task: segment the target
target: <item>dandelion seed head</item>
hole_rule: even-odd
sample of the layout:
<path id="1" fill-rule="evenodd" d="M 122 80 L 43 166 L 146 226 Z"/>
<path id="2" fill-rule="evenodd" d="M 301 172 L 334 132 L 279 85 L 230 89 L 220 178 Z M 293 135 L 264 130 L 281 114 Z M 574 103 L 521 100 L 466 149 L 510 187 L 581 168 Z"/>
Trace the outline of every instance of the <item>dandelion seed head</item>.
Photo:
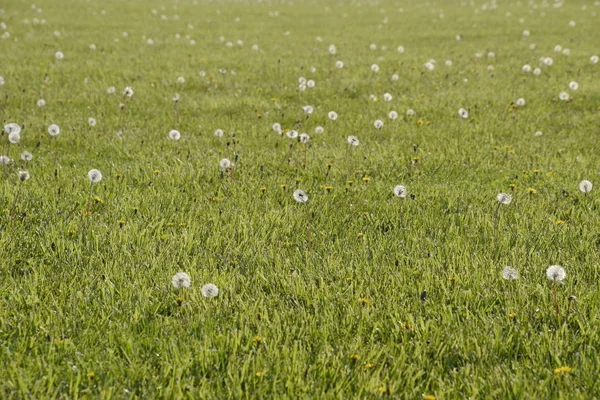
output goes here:
<path id="1" fill-rule="evenodd" d="M 21 157 L 22 160 L 28 162 L 32 160 L 33 158 L 33 154 L 26 150 L 22 152 L 20 157 Z"/>
<path id="2" fill-rule="evenodd" d="M 300 189 L 298 189 L 293 192 L 293 197 L 295 201 L 299 203 L 303 203 L 307 202 L 309 198 L 307 194 L 302 190 Z"/>
<path id="3" fill-rule="evenodd" d="M 315 133 L 318 134 L 322 134 L 324 132 L 324 128 L 321 126 L 317 126 L 315 129 Z"/>
<path id="4" fill-rule="evenodd" d="M 232 165 L 231 161 L 227 158 L 224 158 L 220 160 L 219 165 L 222 170 L 226 170 L 230 168 Z"/>
<path id="5" fill-rule="evenodd" d="M 287 132 L 286 131 L 286 136 L 291 139 L 294 139 L 298 137 L 298 132 L 295 130 L 291 130 Z"/>
<path id="6" fill-rule="evenodd" d="M 114 94 L 116 92 L 116 88 L 113 86 L 111 86 L 107 88 L 107 93 L 110 94 Z"/>
<path id="7" fill-rule="evenodd" d="M 503 193 L 499 193 L 496 197 L 497 201 L 501 204 L 506 205 L 510 204 L 512 200 L 512 196 L 509 194 Z"/>
<path id="8" fill-rule="evenodd" d="M 102 173 L 97 169 L 93 169 L 88 172 L 88 179 L 93 183 L 97 183 L 101 181 L 102 179 Z"/>
<path id="9" fill-rule="evenodd" d="M 567 101 L 571 98 L 570 97 L 569 93 L 563 91 L 559 93 L 559 99 L 563 101 Z"/>
<path id="10" fill-rule="evenodd" d="M 88 124 L 92 127 L 96 126 L 97 122 L 96 119 L 92 118 L 89 118 L 88 120 Z"/>
<path id="11" fill-rule="evenodd" d="M 207 298 L 210 298 L 218 296 L 219 292 L 219 290 L 217 286 L 211 283 L 204 285 L 201 289 L 202 295 Z"/>
<path id="12" fill-rule="evenodd" d="M 351 146 L 355 147 L 359 145 L 360 144 L 359 139 L 355 136 L 348 136 L 347 141 Z"/>
<path id="13" fill-rule="evenodd" d="M 563 267 L 562 267 L 558 265 L 554 265 L 547 268 L 546 273 L 547 278 L 552 281 L 557 282 L 562 282 L 566 277 L 566 273 Z"/>
<path id="14" fill-rule="evenodd" d="M 532 71 L 532 67 L 528 64 L 524 64 L 522 68 L 523 72 L 528 73 Z"/>
<path id="15" fill-rule="evenodd" d="M 28 171 L 18 171 L 18 175 L 21 182 L 23 182 L 29 179 L 30 177 L 30 175 Z"/>
<path id="16" fill-rule="evenodd" d="M 384 125 L 383 121 L 381 120 L 375 120 L 373 124 L 376 129 L 382 129 Z"/>
<path id="17" fill-rule="evenodd" d="M 525 99 L 524 98 L 520 98 L 516 100 L 516 105 L 520 107 L 524 106 L 526 103 Z"/>
<path id="18" fill-rule="evenodd" d="M 55 58 L 58 60 L 60 60 L 64 59 L 64 55 L 61 51 L 57 51 L 55 54 Z"/>
<path id="19" fill-rule="evenodd" d="M 518 271 L 515 269 L 511 267 L 507 266 L 502 271 L 502 275 L 503 279 L 508 280 L 514 280 L 518 279 Z"/>
<path id="20" fill-rule="evenodd" d="M 398 118 L 398 114 L 397 112 L 392 110 L 388 114 L 388 118 L 391 120 L 396 120 Z"/>
<path id="21" fill-rule="evenodd" d="M 20 142 L 21 138 L 20 134 L 18 131 L 14 131 L 9 134 L 8 137 L 9 142 L 13 144 L 17 144 Z"/>
<path id="22" fill-rule="evenodd" d="M 172 283 L 175 289 L 188 288 L 191 286 L 191 279 L 187 273 L 183 272 L 177 272 L 172 278 Z"/>
<path id="23" fill-rule="evenodd" d="M 46 101 L 43 99 L 39 99 L 37 102 L 37 106 L 40 107 L 44 107 L 46 105 Z"/>
<path id="24" fill-rule="evenodd" d="M 417 113 L 412 109 L 409 109 L 406 111 L 406 115 L 409 116 L 413 116 Z"/>
<path id="25" fill-rule="evenodd" d="M 133 88 L 128 86 L 128 87 L 125 88 L 123 92 L 124 96 L 128 97 L 132 97 L 134 93 Z"/>
<path id="26" fill-rule="evenodd" d="M 571 81 L 568 86 L 572 90 L 577 90 L 579 88 L 579 84 L 577 82 L 573 81 Z"/>
<path id="27" fill-rule="evenodd" d="M 306 105 L 302 107 L 302 108 L 305 113 L 310 115 L 311 114 L 314 112 L 314 108 L 313 107 L 309 105 Z"/>
<path id="28" fill-rule="evenodd" d="M 338 114 L 334 111 L 330 111 L 328 114 L 328 118 L 331 120 L 337 120 L 338 116 Z"/>
<path id="29" fill-rule="evenodd" d="M 376 64 L 372 64 L 371 69 L 374 72 L 378 72 L 380 69 L 380 67 Z"/>
<path id="30" fill-rule="evenodd" d="M 306 133 L 303 133 L 299 135 L 299 141 L 302 143 L 306 144 L 310 140 L 310 136 Z"/>
<path id="31" fill-rule="evenodd" d="M 224 131 L 221 129 L 216 129 L 214 132 L 214 136 L 218 137 L 222 137 L 224 135 Z"/>
<path id="32" fill-rule="evenodd" d="M 58 125 L 54 124 L 53 124 L 48 127 L 48 132 L 52 137 L 56 136 L 60 133 L 60 129 Z"/>
<path id="33" fill-rule="evenodd" d="M 398 185 L 394 187 L 393 192 L 395 196 L 400 198 L 402 199 L 406 198 L 407 194 L 407 190 L 405 186 L 401 185 Z"/>
<path id="34" fill-rule="evenodd" d="M 579 190 L 584 193 L 586 194 L 592 191 L 593 185 L 589 180 L 582 180 L 579 184 Z"/>
<path id="35" fill-rule="evenodd" d="M 599 62 L 600 58 L 600 57 L 596 55 L 592 55 L 590 58 L 590 62 L 593 64 L 597 64 Z"/>
<path id="36" fill-rule="evenodd" d="M 8 134 L 15 133 L 16 133 L 20 134 L 21 130 L 21 126 L 16 123 L 9 123 L 4 126 L 4 132 Z"/>
<path id="37" fill-rule="evenodd" d="M 459 116 L 464 119 L 468 118 L 469 114 L 467 110 L 463 108 L 460 108 L 458 112 Z"/>
<path id="38" fill-rule="evenodd" d="M 181 135 L 179 131 L 174 129 L 169 132 L 169 138 L 176 141 L 180 139 L 181 137 Z"/>
<path id="39" fill-rule="evenodd" d="M 344 65 L 343 61 L 339 60 L 335 63 L 336 68 L 340 69 L 344 67 Z"/>
<path id="40" fill-rule="evenodd" d="M 11 160 L 10 159 L 8 156 L 4 155 L 0 155 L 0 164 L 5 165 L 9 164 Z"/>

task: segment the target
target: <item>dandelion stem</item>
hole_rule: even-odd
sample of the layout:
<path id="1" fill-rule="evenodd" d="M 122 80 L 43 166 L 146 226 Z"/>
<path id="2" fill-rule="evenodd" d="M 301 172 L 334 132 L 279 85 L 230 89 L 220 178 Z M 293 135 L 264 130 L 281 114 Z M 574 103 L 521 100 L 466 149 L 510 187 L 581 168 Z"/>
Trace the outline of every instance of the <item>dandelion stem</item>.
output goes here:
<path id="1" fill-rule="evenodd" d="M 560 314 L 558 301 L 557 296 L 557 284 L 555 279 L 553 282 L 553 299 L 554 307 L 557 318 L 560 324 Z"/>
<path id="2" fill-rule="evenodd" d="M 10 209 L 9 212 L 9 226 L 12 231 L 13 216 L 13 213 L 15 209 L 17 201 L 19 199 L 23 184 L 23 181 L 21 181 L 18 187 L 17 192 L 14 199 Z"/>

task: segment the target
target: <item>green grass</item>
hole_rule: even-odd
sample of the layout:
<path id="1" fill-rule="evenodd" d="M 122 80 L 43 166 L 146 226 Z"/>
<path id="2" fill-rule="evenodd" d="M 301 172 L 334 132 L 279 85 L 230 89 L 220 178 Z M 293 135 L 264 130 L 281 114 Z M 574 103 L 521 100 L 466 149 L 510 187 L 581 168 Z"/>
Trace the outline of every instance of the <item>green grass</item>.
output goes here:
<path id="1" fill-rule="evenodd" d="M 24 1 L 5 0 L 0 17 L 11 37 L 1 40 L 0 118 L 23 126 L 20 144 L 9 144 L 6 133 L 0 139 L 1 153 L 13 159 L 0 173 L 0 377 L 0 398 L 422 398 L 540 398 L 587 399 L 599 397 L 599 203 L 595 189 L 586 196 L 577 189 L 582 178 L 596 183 L 600 167 L 597 136 L 600 101 L 599 65 L 589 59 L 600 51 L 597 29 L 600 7 L 578 0 L 557 8 L 510 2 L 479 12 L 456 1 L 418 2 L 308 2 L 281 3 L 184 1 L 54 0 L 37 1 L 41 14 Z M 552 283 L 544 276 L 547 266 L 561 264 L 568 276 L 558 290 L 561 318 L 553 312 Z M 311 135 L 308 146 L 275 134 L 274 123 Z M 170 278 L 180 270 L 192 276 L 192 288 L 176 291 Z M 400 183 L 409 189 L 401 211 L 391 189 Z M 221 289 L 217 298 L 203 298 L 200 288 L 210 282 Z M 504 281 L 500 272 L 507 265 L 519 270 L 519 280 Z M 219 161 L 226 156 L 236 163 L 233 174 L 219 172 Z M 291 194 L 299 187 L 311 196 L 307 204 L 296 204 Z M 101 169 L 105 179 L 90 187 L 87 171 Z M 300 76 L 317 81 L 314 89 L 297 90 Z M 512 193 L 512 204 L 498 208 L 497 193 Z M 349 152 L 346 137 L 356 135 L 361 144 Z M 521 71 L 524 64 L 543 69 L 539 76 Z M 46 129 L 54 122 L 62 132 L 52 140 Z M 20 184 L 18 170 L 28 170 L 32 178 Z M 557 43 L 572 50 L 569 56 L 553 51 Z M 171 128 L 182 132 L 179 142 L 167 138 Z M 24 149 L 35 155 L 28 164 L 19 158 Z M 572 94 L 569 103 L 557 100 L 561 90 Z M 540 56 L 554 58 L 551 68 L 540 64 Z M 136 92 L 130 99 L 121 94 L 127 85 Z M 458 117 L 460 107 L 470 110 L 468 120 Z M 423 65 L 432 58 L 437 64 L 432 72 Z M 393 109 L 401 116 L 393 122 L 386 115 Z M 301 108 L 306 104 L 316 109 L 309 117 Z M 577 92 L 567 88 L 570 80 L 580 83 Z M 340 115 L 335 122 L 326 117 L 332 109 Z M 376 118 L 384 121 L 383 130 L 372 127 Z M 512 106 L 519 97 L 526 99 L 525 107 Z M 337 55 L 328 54 L 329 44 L 337 45 Z M 554 372 L 565 365 L 571 372 Z"/>

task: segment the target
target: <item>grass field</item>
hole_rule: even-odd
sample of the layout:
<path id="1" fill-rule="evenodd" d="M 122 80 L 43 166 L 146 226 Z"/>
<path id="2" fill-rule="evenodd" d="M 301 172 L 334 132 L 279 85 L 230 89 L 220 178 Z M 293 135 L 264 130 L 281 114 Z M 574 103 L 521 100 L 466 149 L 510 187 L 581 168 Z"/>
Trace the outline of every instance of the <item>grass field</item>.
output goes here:
<path id="1" fill-rule="evenodd" d="M 599 1 L 509 1 L 243 1 L 41 0 L 36 2 L 5 0 L 0 5 L 0 115 L 6 130 L 1 137 L 0 228 L 0 399 L 87 398 L 222 398 L 588 399 L 600 397 L 600 270 L 600 199 L 580 181 L 597 182 L 600 171 L 600 68 Z M 190 275 L 191 287 L 176 289 L 171 280 L 178 271 Z M 204 297 L 202 287 L 211 282 L 219 288 L 218 297 Z M 90 183 L 89 170 L 100 169 L 103 179 Z M 308 194 L 308 202 L 295 202 L 296 188 Z M 545 271 L 552 265 L 563 266 L 564 277 Z M 397 184 L 406 187 L 406 198 L 394 196 Z M 48 132 L 53 123 L 61 130 L 56 136 Z M 358 138 L 358 146 L 348 144 L 348 135 Z"/>

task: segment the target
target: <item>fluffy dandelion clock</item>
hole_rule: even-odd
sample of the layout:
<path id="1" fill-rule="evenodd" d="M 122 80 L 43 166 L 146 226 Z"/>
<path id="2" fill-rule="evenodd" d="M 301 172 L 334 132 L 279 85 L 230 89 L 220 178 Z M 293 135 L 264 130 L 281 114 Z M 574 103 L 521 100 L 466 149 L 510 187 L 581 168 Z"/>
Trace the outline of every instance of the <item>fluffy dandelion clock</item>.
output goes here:
<path id="1" fill-rule="evenodd" d="M 570 94 L 564 91 L 559 94 L 559 99 L 563 101 L 568 101 L 570 98 Z"/>
<path id="2" fill-rule="evenodd" d="M 278 134 L 281 135 L 283 133 L 281 125 L 278 123 L 274 123 L 272 126 L 273 131 Z"/>
<path id="3" fill-rule="evenodd" d="M 593 64 L 597 64 L 599 62 L 600 58 L 600 57 L 596 55 L 592 55 L 590 58 L 590 62 Z"/>
<path id="4" fill-rule="evenodd" d="M 516 100 L 516 105 L 520 107 L 524 106 L 526 103 L 525 99 L 524 98 L 520 98 Z"/>
<path id="5" fill-rule="evenodd" d="M 433 71 L 435 68 L 435 64 L 431 62 L 427 62 L 426 64 L 425 62 L 425 68 L 430 71 Z"/>
<path id="6" fill-rule="evenodd" d="M 179 131 L 177 130 L 171 130 L 169 133 L 169 138 L 176 141 L 180 139 L 181 137 L 181 135 Z"/>
<path id="7" fill-rule="evenodd" d="M 593 186 L 592 182 L 591 182 L 587 180 L 584 180 L 579 183 L 579 190 L 584 193 L 586 194 L 592 191 Z"/>
<path id="8" fill-rule="evenodd" d="M 215 136 L 217 137 L 221 137 L 225 134 L 224 133 L 222 129 L 216 129 L 214 133 Z"/>
<path id="9" fill-rule="evenodd" d="M 571 81 L 568 86 L 572 90 L 577 90 L 579 88 L 579 84 L 577 82 L 573 81 Z"/>
<path id="10" fill-rule="evenodd" d="M 232 165 L 231 161 L 229 159 L 225 158 L 222 158 L 219 163 L 219 167 L 224 170 L 225 170 L 229 169 Z"/>
<path id="11" fill-rule="evenodd" d="M 0 76 L 0 86 L 3 86 L 5 84 L 5 80 L 4 77 Z"/>
<path id="12" fill-rule="evenodd" d="M 525 64 L 522 68 L 523 72 L 528 73 L 532 71 L 532 67 L 528 64 Z"/>
<path id="13" fill-rule="evenodd" d="M 371 69 L 373 72 L 377 72 L 381 69 L 380 68 L 377 64 L 373 64 L 371 67 Z"/>
<path id="14" fill-rule="evenodd" d="M 566 273 L 564 269 L 564 268 L 558 265 L 554 265 L 549 267 L 546 271 L 546 275 L 549 280 L 556 282 L 562 282 L 566 277 Z"/>
<path id="15" fill-rule="evenodd" d="M 201 290 L 203 296 L 208 298 L 217 297 L 219 293 L 219 290 L 217 286 L 211 283 L 204 285 L 201 289 Z"/>
<path id="16" fill-rule="evenodd" d="M 107 93 L 110 94 L 114 94 L 116 92 L 116 88 L 113 86 L 111 86 L 107 88 Z"/>
<path id="17" fill-rule="evenodd" d="M 303 203 L 307 202 L 309 198 L 307 194 L 302 190 L 300 189 L 298 189 L 294 191 L 293 196 L 294 200 L 299 203 Z"/>
<path id="18" fill-rule="evenodd" d="M 21 157 L 22 160 L 28 162 L 32 160 L 33 158 L 33 154 L 26 150 L 22 152 L 20 157 Z"/>
<path id="19" fill-rule="evenodd" d="M 316 85 L 315 81 L 311 79 L 307 81 L 306 84 L 308 88 L 314 88 Z"/>
<path id="20" fill-rule="evenodd" d="M 53 124 L 48 127 L 48 132 L 52 137 L 56 136 L 60 133 L 60 129 L 58 125 L 54 124 Z"/>
<path id="21" fill-rule="evenodd" d="M 446 60 L 445 63 L 445 64 L 447 67 L 451 67 L 453 64 L 454 63 L 450 60 Z"/>
<path id="22" fill-rule="evenodd" d="M 88 172 L 88 179 L 93 183 L 97 183 L 101 181 L 102 179 L 102 173 L 97 169 L 93 169 Z"/>
<path id="23" fill-rule="evenodd" d="M 389 112 L 388 117 L 391 120 L 396 120 L 398 118 L 398 114 L 397 112 L 392 110 L 392 111 Z"/>
<path id="24" fill-rule="evenodd" d="M 336 67 L 336 68 L 340 69 L 344 67 L 344 65 L 343 61 L 339 60 L 341 61 L 337 61 L 335 65 Z"/>
<path id="25" fill-rule="evenodd" d="M 14 131 L 9 134 L 8 137 L 9 142 L 13 144 L 17 144 L 20 142 L 21 138 L 20 134 L 18 131 Z"/>
<path id="26" fill-rule="evenodd" d="M 561 52 L 562 50 L 562 46 L 558 45 L 557 44 L 554 48 L 554 51 L 557 52 Z"/>
<path id="27" fill-rule="evenodd" d="M 306 105 L 302 107 L 302 108 L 305 113 L 310 115 L 311 114 L 314 112 L 314 108 L 313 107 L 309 105 Z"/>
<path id="28" fill-rule="evenodd" d="M 188 288 L 191 286 L 191 279 L 187 273 L 181 272 L 177 272 L 172 278 L 172 283 L 175 289 Z"/>
<path id="29" fill-rule="evenodd" d="M 96 126 L 97 122 L 96 119 L 92 118 L 89 118 L 88 120 L 88 124 L 92 127 Z"/>
<path id="30" fill-rule="evenodd" d="M 461 118 L 465 119 L 468 118 L 469 114 L 467 110 L 463 108 L 460 108 L 458 112 Z"/>
<path id="31" fill-rule="evenodd" d="M 399 75 L 397 74 L 393 74 L 391 78 L 392 81 L 398 81 L 399 79 Z"/>
<path id="32" fill-rule="evenodd" d="M 315 129 L 315 133 L 318 134 L 322 134 L 324 132 L 324 128 L 321 126 L 317 126 Z"/>
<path id="33" fill-rule="evenodd" d="M 404 53 L 405 49 L 403 46 L 398 46 L 397 51 L 399 53 Z"/>
<path id="34" fill-rule="evenodd" d="M 334 111 L 330 111 L 328 114 L 328 118 L 331 120 L 337 120 L 338 116 L 338 114 Z"/>
<path id="35" fill-rule="evenodd" d="M 309 142 L 310 138 L 310 137 L 307 133 L 303 133 L 299 135 L 299 140 L 300 142 L 305 144 Z"/>
<path id="36" fill-rule="evenodd" d="M 392 100 L 393 98 L 393 96 L 389 93 L 385 93 L 383 96 L 384 101 L 388 102 Z"/>
<path id="37" fill-rule="evenodd" d="M 355 147 L 359 145 L 360 144 L 359 139 L 355 136 L 348 136 L 347 141 L 351 146 Z"/>
<path id="38" fill-rule="evenodd" d="M 44 107 L 46 105 L 46 101 L 43 99 L 39 99 L 37 102 L 37 106 L 40 107 Z"/>
<path id="39" fill-rule="evenodd" d="M 4 132 L 9 134 L 13 133 L 17 133 L 20 134 L 21 130 L 21 126 L 16 123 L 9 123 L 4 126 Z"/>
<path id="40" fill-rule="evenodd" d="M 402 199 L 406 198 L 407 194 L 407 190 L 405 186 L 401 185 L 398 185 L 394 187 L 393 192 L 395 196 L 400 198 Z"/>
<path id="41" fill-rule="evenodd" d="M 533 70 L 533 74 L 537 76 L 539 76 L 541 73 L 542 72 L 540 68 L 536 68 Z"/>
<path id="42" fill-rule="evenodd" d="M 9 157 L 5 155 L 1 155 L 0 158 L 0 164 L 1 164 L 5 165 L 10 163 L 10 161 L 11 161 Z"/>
<path id="43" fill-rule="evenodd" d="M 58 60 L 60 60 L 64 59 L 64 54 L 60 51 L 59 51 L 55 53 L 55 58 Z"/>
<path id="44" fill-rule="evenodd" d="M 518 279 L 518 272 L 516 269 L 506 266 L 502 271 L 502 275 L 503 279 L 508 280 L 514 280 Z"/>
<path id="45" fill-rule="evenodd" d="M 128 87 L 125 88 L 123 92 L 124 96 L 131 97 L 133 96 L 134 92 L 132 88 L 128 86 Z"/>
<path id="46" fill-rule="evenodd" d="M 377 120 L 373 122 L 375 123 L 373 124 L 376 129 L 381 129 L 384 125 L 383 121 L 381 120 Z"/>
<path id="47" fill-rule="evenodd" d="M 335 45 L 333 44 L 330 45 L 328 50 L 331 55 L 335 55 L 337 53 L 337 49 Z"/>
<path id="48" fill-rule="evenodd" d="M 21 182 L 28 180 L 30 177 L 30 175 L 28 171 L 18 171 L 18 175 Z"/>
<path id="49" fill-rule="evenodd" d="M 185 78 L 181 76 L 177 78 L 177 82 L 181 84 L 185 83 Z"/>
<path id="50" fill-rule="evenodd" d="M 546 57 L 545 59 L 544 57 L 543 63 L 548 66 L 552 66 L 553 64 L 553 59 L 550 57 Z"/>
<path id="51" fill-rule="evenodd" d="M 298 137 L 298 132 L 295 130 L 291 130 L 286 133 L 287 138 L 294 139 Z"/>
<path id="52" fill-rule="evenodd" d="M 509 194 L 503 193 L 499 193 L 496 197 L 497 201 L 501 204 L 506 205 L 510 204 L 512 200 L 512 196 Z"/>

